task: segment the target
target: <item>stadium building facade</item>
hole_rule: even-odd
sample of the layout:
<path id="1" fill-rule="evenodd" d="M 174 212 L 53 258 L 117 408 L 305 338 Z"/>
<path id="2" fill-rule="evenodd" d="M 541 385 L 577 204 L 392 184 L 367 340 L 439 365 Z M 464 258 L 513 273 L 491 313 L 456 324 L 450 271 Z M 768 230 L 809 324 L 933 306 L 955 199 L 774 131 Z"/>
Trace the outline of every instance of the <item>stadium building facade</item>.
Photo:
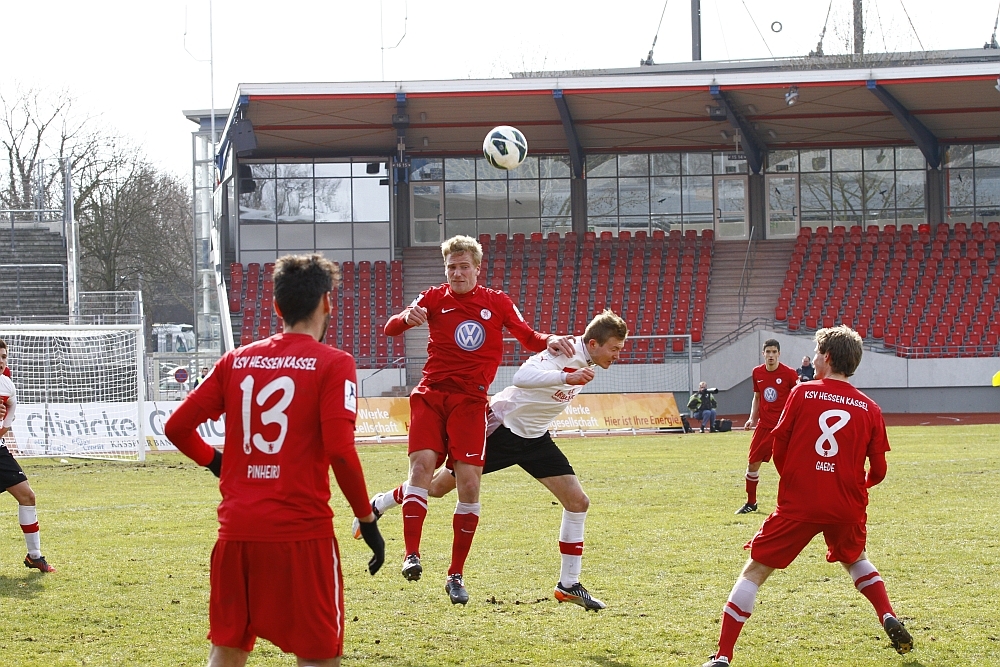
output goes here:
<path id="1" fill-rule="evenodd" d="M 367 335 L 391 312 L 440 276 L 426 271 L 443 239 L 459 233 L 480 237 L 496 270 L 484 269 L 483 279 L 529 302 L 546 324 L 577 329 L 596 306 L 618 305 L 636 334 L 692 334 L 693 348 L 644 344 L 633 361 L 655 363 L 672 355 L 694 354 L 693 383 L 703 378 L 725 390 L 723 409 L 738 412 L 750 404 L 749 372 L 759 361 L 759 337 L 777 333 L 786 343 L 785 361 L 794 366 L 808 348 L 812 329 L 842 321 L 861 329 L 869 349 L 857 382 L 891 412 L 998 411 L 989 380 L 997 365 L 996 246 L 1000 234 L 1000 56 L 992 50 L 657 65 L 618 70 L 524 74 L 507 79 L 397 82 L 241 84 L 221 132 L 213 203 L 195 205 L 204 252 L 201 309 L 225 344 L 231 316 L 237 345 L 280 327 L 258 304 L 267 293 L 267 265 L 286 252 L 320 252 L 349 270 L 341 325 L 353 328 L 336 339 L 375 370 L 401 356 L 423 356 L 420 337 L 408 337 L 405 348 Z M 510 173 L 490 167 L 479 150 L 487 130 L 502 123 L 520 128 L 529 139 L 529 158 Z M 205 112 L 187 114 L 205 137 Z M 220 292 L 210 299 L 209 264 Z M 533 283 L 529 271 L 533 261 L 542 266 Z M 546 278 L 557 283 L 546 302 Z"/>

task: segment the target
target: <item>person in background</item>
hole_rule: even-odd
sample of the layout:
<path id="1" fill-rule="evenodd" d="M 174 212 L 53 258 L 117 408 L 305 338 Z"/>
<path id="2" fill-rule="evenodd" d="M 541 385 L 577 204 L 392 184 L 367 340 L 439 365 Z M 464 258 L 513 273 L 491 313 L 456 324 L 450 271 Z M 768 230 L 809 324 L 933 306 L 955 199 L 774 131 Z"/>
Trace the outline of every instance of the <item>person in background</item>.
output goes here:
<path id="1" fill-rule="evenodd" d="M 687 405 L 688 409 L 692 411 L 692 418 L 700 420 L 701 424 L 701 432 L 705 433 L 705 425 L 707 420 L 709 427 L 709 432 L 717 432 L 715 427 L 717 402 L 713 394 L 718 393 L 717 389 L 709 389 L 706 382 L 702 381 L 699 385 L 699 391 L 692 395 Z"/>
<path id="2" fill-rule="evenodd" d="M 799 382 L 806 382 L 814 379 L 814 372 L 815 370 L 811 362 L 810 357 L 804 356 L 802 361 L 802 365 L 798 370 Z"/>

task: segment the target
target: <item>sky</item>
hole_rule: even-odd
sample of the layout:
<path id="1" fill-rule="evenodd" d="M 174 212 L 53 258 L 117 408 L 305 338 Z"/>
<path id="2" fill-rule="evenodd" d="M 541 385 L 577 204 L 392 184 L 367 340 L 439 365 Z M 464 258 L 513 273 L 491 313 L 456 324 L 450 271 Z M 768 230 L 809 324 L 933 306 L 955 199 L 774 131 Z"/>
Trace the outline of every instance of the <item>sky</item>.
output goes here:
<path id="1" fill-rule="evenodd" d="M 192 123 L 184 118 L 182 110 L 210 108 L 214 90 L 215 108 L 227 114 L 240 83 L 289 82 L 394 81 L 508 77 L 511 71 L 634 67 L 646 56 L 659 29 L 653 56 L 656 63 L 691 61 L 690 1 L 682 0 L 644 0 L 616 1 L 568 0 L 509 0 L 502 2 L 471 2 L 467 0 L 271 0 L 211 0 L 211 34 L 209 0 L 90 0 L 39 0 L 4 3 L 0 11 L 5 27 L 0 44 L 0 94 L 10 99 L 18 86 L 52 94 L 65 90 L 76 99 L 76 111 L 127 137 L 160 168 L 190 179 Z M 702 60 L 732 60 L 805 55 L 815 48 L 825 23 L 824 51 L 829 54 L 851 51 L 853 0 L 702 0 Z M 981 48 L 993 33 L 1000 0 L 865 0 L 866 52 Z"/>

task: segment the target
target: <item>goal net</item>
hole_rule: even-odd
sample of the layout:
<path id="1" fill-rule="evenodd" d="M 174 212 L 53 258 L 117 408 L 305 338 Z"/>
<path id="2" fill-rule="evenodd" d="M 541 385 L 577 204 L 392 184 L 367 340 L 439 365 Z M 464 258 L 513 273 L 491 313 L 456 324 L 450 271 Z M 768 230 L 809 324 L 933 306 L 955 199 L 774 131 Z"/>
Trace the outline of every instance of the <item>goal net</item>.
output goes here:
<path id="1" fill-rule="evenodd" d="M 64 456 L 132 460 L 145 460 L 143 330 L 140 324 L 82 325 L 33 324 L 29 325 L 0 325 L 0 338 L 6 343 L 11 377 L 17 391 L 17 405 L 12 430 L 4 437 L 8 448 L 17 457 L 41 457 Z"/>

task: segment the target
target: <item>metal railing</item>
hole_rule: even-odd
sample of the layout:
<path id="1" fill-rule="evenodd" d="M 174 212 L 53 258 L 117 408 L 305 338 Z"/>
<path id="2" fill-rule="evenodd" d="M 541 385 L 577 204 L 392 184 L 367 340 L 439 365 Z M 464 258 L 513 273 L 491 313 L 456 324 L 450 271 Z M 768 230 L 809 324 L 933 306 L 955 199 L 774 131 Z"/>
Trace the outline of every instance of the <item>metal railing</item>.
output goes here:
<path id="1" fill-rule="evenodd" d="M 742 326 L 743 322 L 743 316 L 749 291 L 751 277 L 756 249 L 756 237 L 757 227 L 751 227 L 749 238 L 740 284 L 737 295 L 738 304 L 738 328 Z"/>
<path id="2" fill-rule="evenodd" d="M 384 384 L 386 380 L 385 375 L 389 375 L 393 371 L 398 371 L 407 367 L 407 357 L 399 357 L 390 360 L 390 361 L 377 367 L 374 373 L 363 378 L 359 382 L 359 396 L 364 397 L 368 397 L 370 387 L 374 384 Z M 405 372 L 402 377 L 403 383 L 391 385 L 393 386 L 405 386 L 406 382 Z"/>
<path id="3" fill-rule="evenodd" d="M 907 346 L 906 345 L 885 345 L 885 351 L 892 353 L 899 357 L 913 359 L 971 357 L 990 358 L 998 356 L 998 345 L 947 345 Z"/>
<path id="4" fill-rule="evenodd" d="M 742 337 L 759 329 L 775 327 L 773 319 L 758 317 L 741 324 L 738 328 L 726 335 L 710 344 L 705 346 L 702 351 L 702 358 L 707 357 L 720 349 L 734 343 Z"/>

